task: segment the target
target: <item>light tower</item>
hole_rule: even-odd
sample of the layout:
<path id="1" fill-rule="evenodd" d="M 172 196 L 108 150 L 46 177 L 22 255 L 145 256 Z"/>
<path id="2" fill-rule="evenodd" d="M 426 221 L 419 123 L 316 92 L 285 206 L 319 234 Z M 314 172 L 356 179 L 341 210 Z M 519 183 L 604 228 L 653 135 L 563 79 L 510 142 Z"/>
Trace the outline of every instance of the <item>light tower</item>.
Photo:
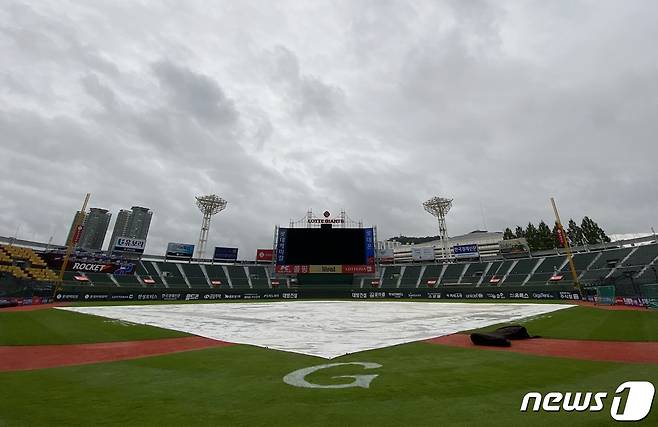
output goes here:
<path id="1" fill-rule="evenodd" d="M 203 258 L 205 253 L 205 248 L 207 241 L 210 225 L 211 217 L 216 214 L 225 209 L 227 205 L 227 201 L 218 196 L 213 194 L 213 195 L 200 196 L 196 197 L 196 205 L 203 214 L 203 218 L 197 248 L 197 258 Z"/>
<path id="2" fill-rule="evenodd" d="M 433 216 L 437 217 L 439 224 L 439 230 L 441 241 L 443 258 L 448 259 L 450 254 L 448 244 L 448 238 L 445 218 L 452 205 L 453 199 L 438 197 L 434 197 L 423 203 L 424 209 Z"/>

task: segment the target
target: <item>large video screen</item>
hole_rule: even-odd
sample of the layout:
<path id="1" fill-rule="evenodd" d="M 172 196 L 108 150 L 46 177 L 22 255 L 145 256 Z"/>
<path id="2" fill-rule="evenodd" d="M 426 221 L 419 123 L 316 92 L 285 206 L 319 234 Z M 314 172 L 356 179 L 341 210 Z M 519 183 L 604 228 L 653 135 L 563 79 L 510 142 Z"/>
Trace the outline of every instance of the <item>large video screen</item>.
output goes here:
<path id="1" fill-rule="evenodd" d="M 359 229 L 347 228 L 326 229 L 316 228 L 280 228 L 277 245 L 276 262 L 279 265 L 308 266 L 328 265 L 353 266 L 374 265 L 374 236 L 372 228 L 363 228 Z"/>

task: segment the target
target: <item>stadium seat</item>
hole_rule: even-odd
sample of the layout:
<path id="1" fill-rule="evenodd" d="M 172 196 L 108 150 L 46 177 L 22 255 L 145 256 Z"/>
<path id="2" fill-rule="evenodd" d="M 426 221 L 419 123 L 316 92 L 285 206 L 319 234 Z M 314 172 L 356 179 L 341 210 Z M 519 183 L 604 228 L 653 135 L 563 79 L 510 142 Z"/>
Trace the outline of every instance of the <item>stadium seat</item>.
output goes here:
<path id="1" fill-rule="evenodd" d="M 400 288 L 416 288 L 420 274 L 422 270 L 422 266 L 411 265 L 413 266 L 407 266 L 404 271 L 400 280 Z"/>

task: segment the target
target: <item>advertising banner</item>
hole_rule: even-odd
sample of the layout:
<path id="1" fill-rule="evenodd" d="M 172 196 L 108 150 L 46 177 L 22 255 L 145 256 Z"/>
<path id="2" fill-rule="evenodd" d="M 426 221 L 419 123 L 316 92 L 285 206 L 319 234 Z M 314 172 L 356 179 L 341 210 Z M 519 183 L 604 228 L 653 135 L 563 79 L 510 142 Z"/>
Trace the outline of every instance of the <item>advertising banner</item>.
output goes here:
<path id="1" fill-rule="evenodd" d="M 273 259 L 273 250 L 271 249 L 257 249 L 256 257 L 256 261 L 263 262 L 271 262 Z"/>
<path id="2" fill-rule="evenodd" d="M 191 244 L 175 243 L 168 243 L 166 255 L 168 257 L 179 257 L 190 258 L 193 256 L 194 250 L 195 245 Z"/>
<path id="3" fill-rule="evenodd" d="M 364 229 L 365 237 L 365 245 L 366 265 L 375 265 L 375 252 L 374 231 L 371 227 Z"/>
<path id="4" fill-rule="evenodd" d="M 135 239 L 124 237 L 118 237 L 113 248 L 113 252 L 143 253 L 145 248 L 146 241 L 142 239 Z"/>
<path id="5" fill-rule="evenodd" d="M 477 244 L 469 244 L 467 245 L 457 245 L 453 246 L 454 257 L 460 259 L 466 259 L 479 258 L 479 250 Z"/>
<path id="6" fill-rule="evenodd" d="M 107 263 L 85 262 L 69 262 L 66 269 L 68 271 L 88 272 L 99 273 L 126 274 L 130 274 L 134 272 L 134 264 L 121 264 Z"/>
<path id="7" fill-rule="evenodd" d="M 375 273 L 375 265 L 298 265 L 283 265 L 277 264 L 275 268 L 276 273 L 285 274 L 325 273 L 361 274 Z"/>
<path id="8" fill-rule="evenodd" d="M 214 251 L 213 260 L 228 260 L 233 261 L 237 260 L 238 254 L 238 248 L 222 247 L 215 247 Z"/>
<path id="9" fill-rule="evenodd" d="M 287 235 L 288 230 L 284 228 L 280 228 L 278 235 L 276 261 L 277 264 L 285 264 L 286 253 L 287 239 L 288 233 Z"/>
<path id="10" fill-rule="evenodd" d="M 412 253 L 412 261 L 433 261 L 435 258 L 434 247 L 428 246 L 422 247 L 412 247 L 411 251 Z"/>

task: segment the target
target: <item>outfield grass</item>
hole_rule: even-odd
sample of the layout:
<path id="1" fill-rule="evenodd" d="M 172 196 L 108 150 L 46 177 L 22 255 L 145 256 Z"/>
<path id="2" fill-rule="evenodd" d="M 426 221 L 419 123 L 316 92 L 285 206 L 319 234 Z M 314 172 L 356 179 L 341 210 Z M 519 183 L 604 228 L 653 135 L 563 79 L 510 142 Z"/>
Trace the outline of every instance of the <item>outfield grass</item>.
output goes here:
<path id="1" fill-rule="evenodd" d="M 131 425 L 306 426 L 333 426 L 514 425 L 553 426 L 557 423 L 596 426 L 613 423 L 609 415 L 611 399 L 617 386 L 627 380 L 648 380 L 658 384 L 658 366 L 594 362 L 532 356 L 475 349 L 465 349 L 422 343 L 414 343 L 342 357 L 330 362 L 360 361 L 380 363 L 382 368 L 366 371 L 354 366 L 337 367 L 308 375 L 307 380 L 320 384 L 348 382 L 352 380 L 330 378 L 337 375 L 378 374 L 369 388 L 327 389 L 304 389 L 286 385 L 281 378 L 295 370 L 329 362 L 324 359 L 248 346 L 234 346 L 119 362 L 24 372 L 0 373 L 0 385 L 4 391 L 0 404 L 0 425 Z M 519 413 L 523 394 L 532 391 L 607 391 L 606 410 L 596 413 Z M 657 425 L 658 411 L 654 410 L 640 425 Z"/>
<path id="2" fill-rule="evenodd" d="M 518 323 L 526 326 L 531 335 L 537 335 L 547 338 L 622 341 L 658 341 L 658 311 L 618 311 L 587 307 L 575 307 L 550 313 Z M 482 331 L 491 331 L 502 325 L 498 325 L 480 329 Z"/>
<path id="3" fill-rule="evenodd" d="M 127 323 L 96 316 L 77 313 L 54 309 L 47 310 L 0 312 L 0 345 L 34 345 L 57 344 L 74 344 L 139 340 L 188 336 L 184 333 L 155 327 Z"/>

